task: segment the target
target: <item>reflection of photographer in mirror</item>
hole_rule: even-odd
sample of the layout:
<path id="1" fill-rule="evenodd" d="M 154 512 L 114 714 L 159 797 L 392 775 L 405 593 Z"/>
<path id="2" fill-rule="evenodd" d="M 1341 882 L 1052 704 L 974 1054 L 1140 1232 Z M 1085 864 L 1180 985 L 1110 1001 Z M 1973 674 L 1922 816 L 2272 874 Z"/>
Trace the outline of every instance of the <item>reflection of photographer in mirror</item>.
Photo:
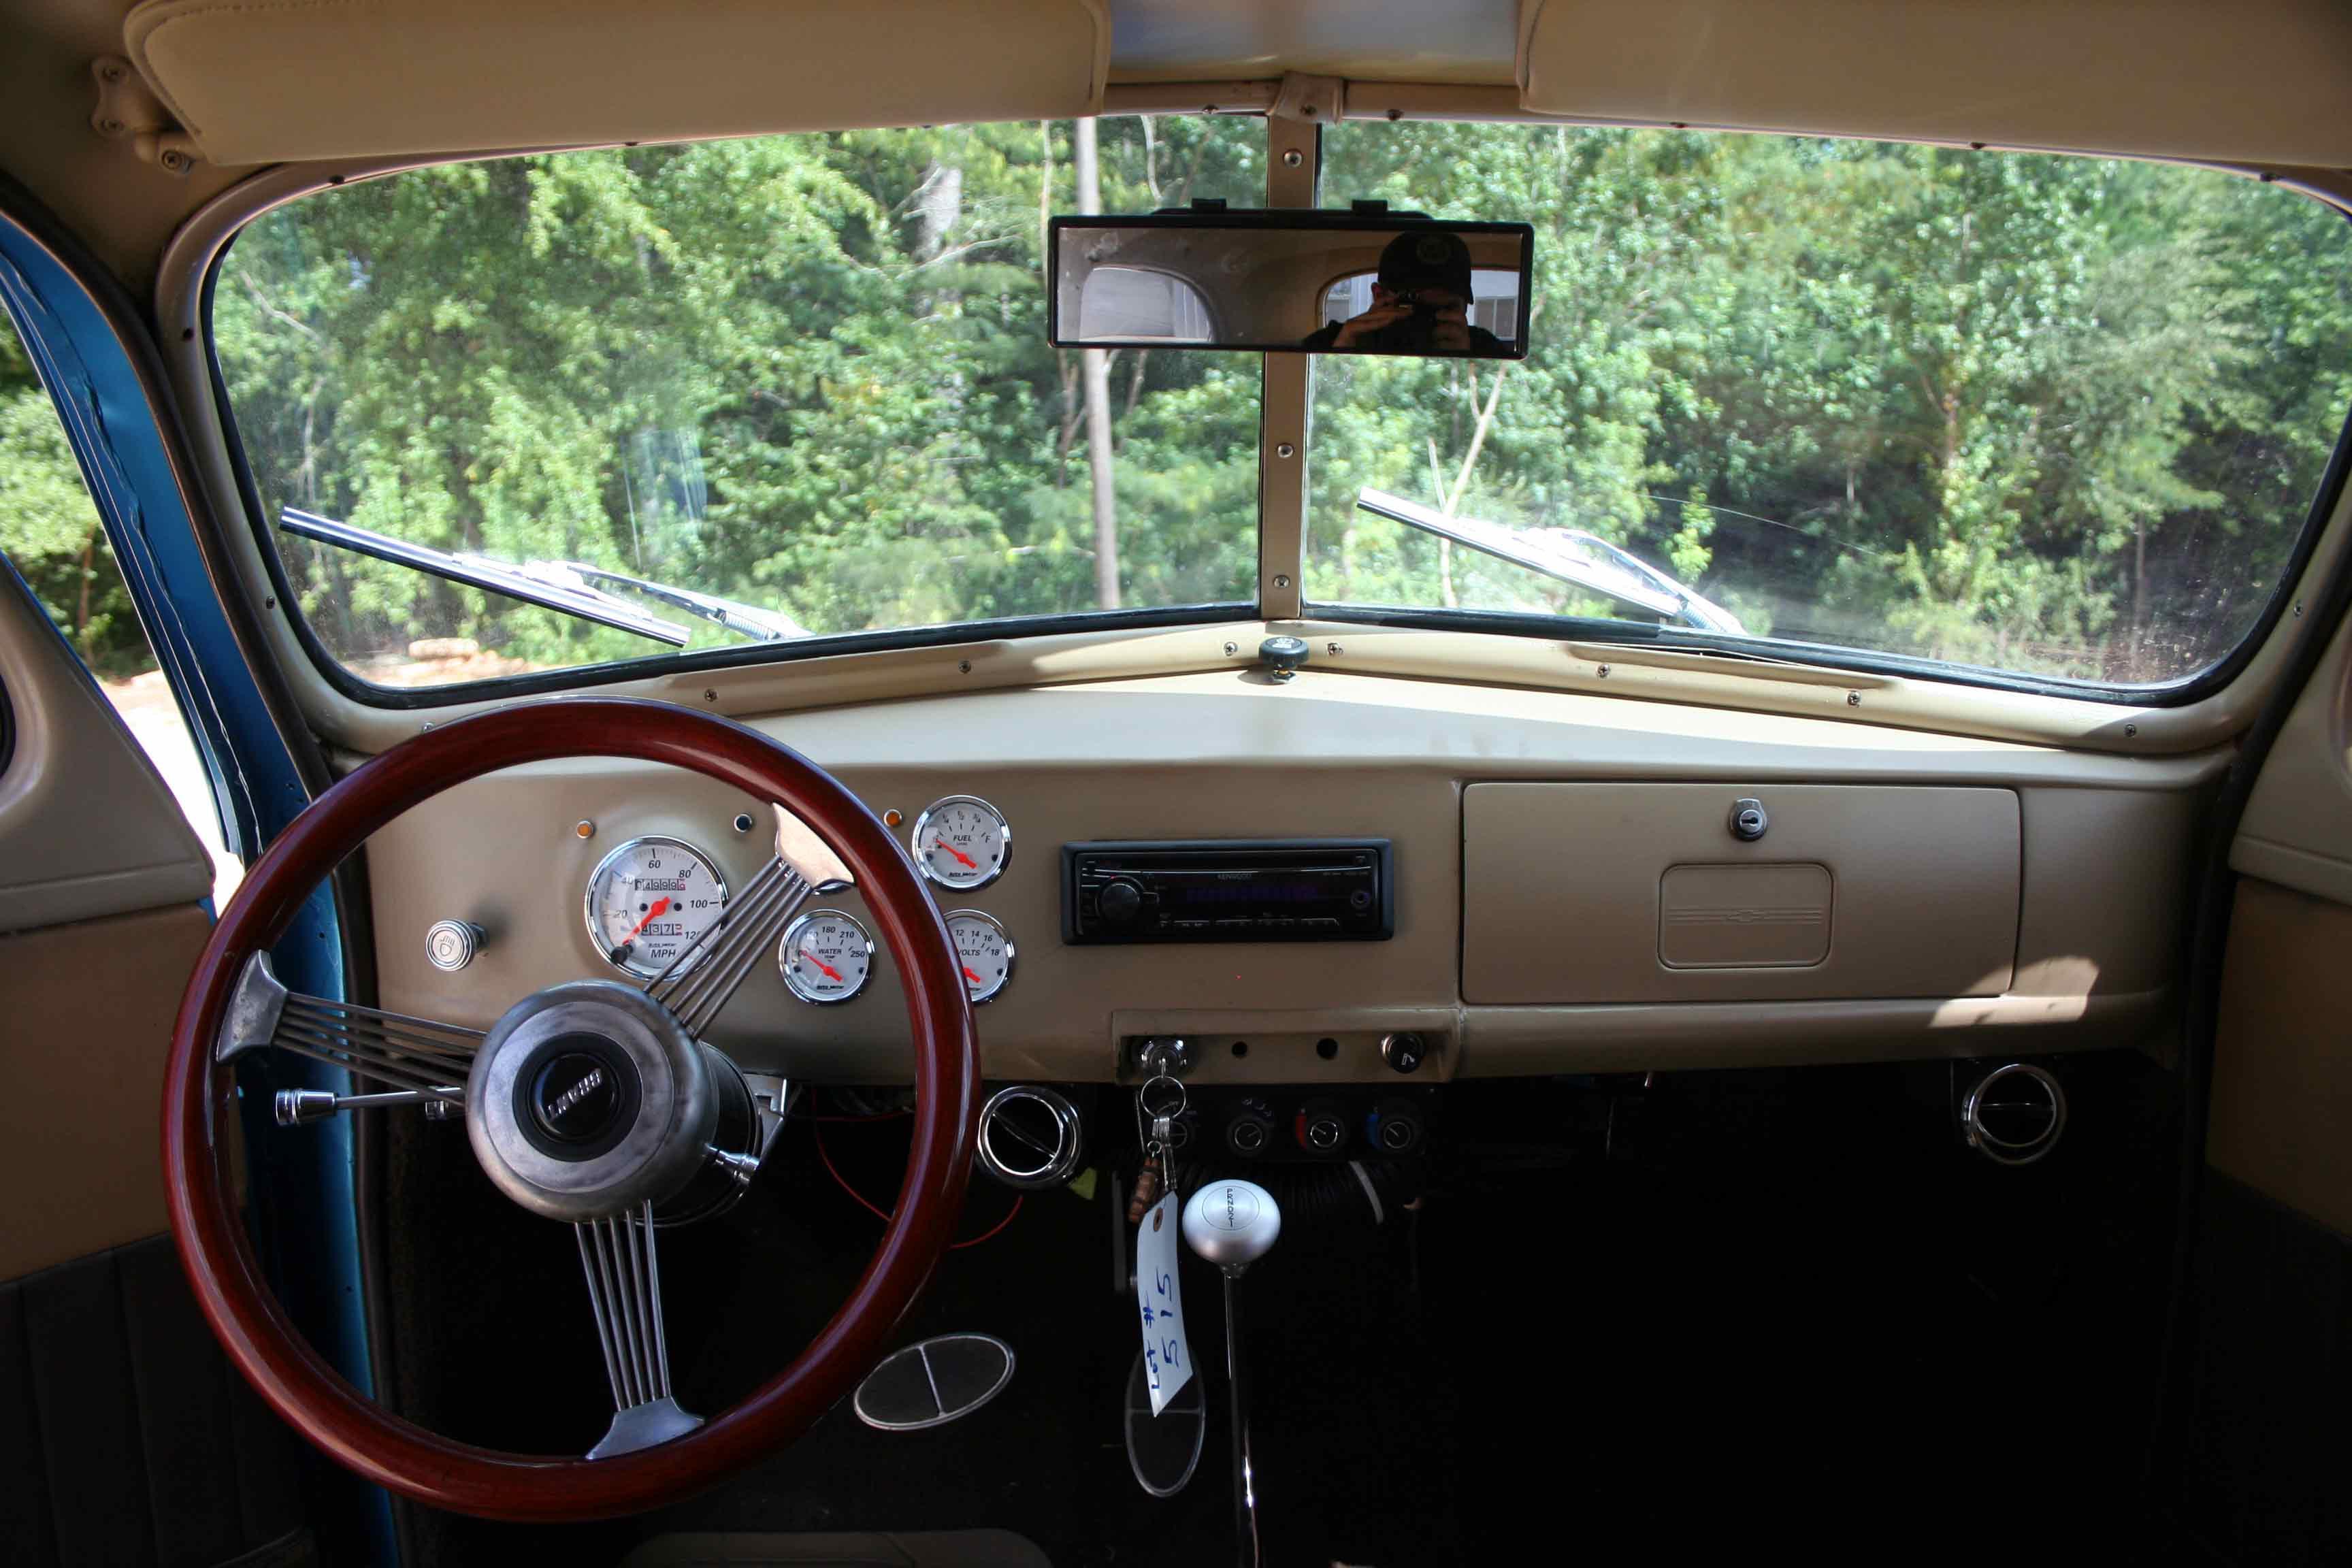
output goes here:
<path id="1" fill-rule="evenodd" d="M 1472 259 L 1467 247 L 1458 236 L 1440 230 L 1418 230 L 1400 235 L 1382 248 L 1370 309 L 1348 321 L 1328 323 L 1302 341 L 1301 348 L 1308 351 L 1410 354 L 1475 353 L 1493 357 L 1509 351 L 1491 331 L 1468 322 L 1468 310 L 1474 300 Z"/>

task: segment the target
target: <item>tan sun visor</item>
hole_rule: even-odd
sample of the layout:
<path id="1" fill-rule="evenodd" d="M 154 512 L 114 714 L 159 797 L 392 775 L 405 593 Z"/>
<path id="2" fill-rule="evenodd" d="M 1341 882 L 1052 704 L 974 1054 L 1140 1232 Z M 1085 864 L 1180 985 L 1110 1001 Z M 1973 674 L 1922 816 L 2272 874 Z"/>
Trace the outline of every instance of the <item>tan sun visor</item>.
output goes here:
<path id="1" fill-rule="evenodd" d="M 833 0 L 145 0 L 125 22 L 128 54 L 210 161 L 223 164 L 734 136 L 772 132 L 1072 117 L 1099 110 L 1108 57 L 1108 21 L 1099 0 L 881 0 L 854 6 Z"/>
<path id="2" fill-rule="evenodd" d="M 2352 166 L 2352 11 L 2342 0 L 1529 0 L 1523 15 L 1520 73 L 1524 105 L 1538 111 L 1610 121 L 2013 146 L 2313 167 Z"/>

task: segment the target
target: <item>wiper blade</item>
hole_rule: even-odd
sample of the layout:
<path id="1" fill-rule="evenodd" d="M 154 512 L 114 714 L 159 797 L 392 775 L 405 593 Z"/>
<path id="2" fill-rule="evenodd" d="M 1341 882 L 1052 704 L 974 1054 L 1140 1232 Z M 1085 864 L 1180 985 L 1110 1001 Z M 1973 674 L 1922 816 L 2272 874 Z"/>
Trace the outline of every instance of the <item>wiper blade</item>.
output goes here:
<path id="1" fill-rule="evenodd" d="M 1746 637 L 1748 633 L 1738 618 L 1622 548 L 1581 530 L 1547 530 L 1538 534 L 1472 518 L 1454 516 L 1383 491 L 1367 488 L 1359 490 L 1358 508 L 1446 539 L 1548 576 L 1594 591 L 1685 626 Z"/>
<path id="2" fill-rule="evenodd" d="M 765 641 L 806 637 L 814 634 L 788 616 L 722 597 L 635 577 L 583 563 L 566 562 L 561 564 L 588 582 L 615 584 L 744 636 Z"/>
<path id="3" fill-rule="evenodd" d="M 279 526 L 282 531 L 517 599 L 678 647 L 686 647 L 691 637 L 687 628 L 649 615 L 581 581 L 579 571 L 558 563 L 530 563 L 518 566 L 409 542 L 359 526 L 289 507 L 281 509 Z"/>

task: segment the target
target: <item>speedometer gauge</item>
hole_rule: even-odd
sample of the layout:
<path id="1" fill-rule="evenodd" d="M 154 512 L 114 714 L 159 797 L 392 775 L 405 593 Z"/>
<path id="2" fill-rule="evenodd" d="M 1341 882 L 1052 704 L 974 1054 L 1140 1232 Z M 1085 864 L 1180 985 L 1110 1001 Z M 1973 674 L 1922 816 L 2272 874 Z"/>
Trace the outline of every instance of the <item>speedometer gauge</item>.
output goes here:
<path id="1" fill-rule="evenodd" d="M 788 988 L 803 1001 L 821 1005 L 849 1001 L 863 989 L 869 975 L 875 946 L 865 927 L 847 912 L 822 908 L 802 914 L 785 929 L 779 947 L 778 964 Z"/>
<path id="2" fill-rule="evenodd" d="M 965 909 L 947 912 L 944 920 L 954 944 L 971 1002 L 977 1006 L 998 995 L 1009 980 L 1014 958 L 1014 948 L 1006 928 L 993 917 L 979 910 Z"/>
<path id="3" fill-rule="evenodd" d="M 728 891 L 722 877 L 707 855 L 676 838 L 650 836 L 632 839 L 613 851 L 594 869 L 586 890 L 585 915 L 589 936 L 607 961 L 628 974 L 648 979 L 663 973 L 717 923 L 727 908 Z M 698 951 L 679 968 L 682 974 L 704 955 Z"/>
<path id="4" fill-rule="evenodd" d="M 916 820 L 911 843 L 918 867 L 931 881 L 950 889 L 969 891 L 994 881 L 1010 861 L 1011 832 L 1003 815 L 986 801 L 971 795 L 950 795 L 933 803 Z"/>

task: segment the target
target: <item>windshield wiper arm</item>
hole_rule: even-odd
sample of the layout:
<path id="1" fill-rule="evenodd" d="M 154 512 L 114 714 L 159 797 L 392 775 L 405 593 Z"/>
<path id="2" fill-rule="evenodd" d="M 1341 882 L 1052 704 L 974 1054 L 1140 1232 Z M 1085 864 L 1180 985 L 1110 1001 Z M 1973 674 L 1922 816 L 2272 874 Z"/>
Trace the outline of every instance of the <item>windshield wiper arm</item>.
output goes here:
<path id="1" fill-rule="evenodd" d="M 615 584 L 746 637 L 765 641 L 806 637 L 814 634 L 788 616 L 719 596 L 643 579 L 584 563 L 567 562 L 560 564 L 588 582 Z"/>
<path id="2" fill-rule="evenodd" d="M 530 563 L 518 566 L 412 543 L 362 527 L 289 507 L 281 509 L 279 527 L 285 531 L 517 599 L 678 647 L 687 647 L 691 636 L 686 628 L 649 615 L 581 581 L 579 570 L 556 563 Z M 566 584 L 558 574 L 573 578 Z"/>
<path id="3" fill-rule="evenodd" d="M 1597 592 L 1683 626 L 1741 637 L 1748 633 L 1738 618 L 1620 547 L 1581 530 L 1548 530 L 1538 535 L 1475 519 L 1454 516 L 1379 489 L 1360 489 L 1356 504 L 1360 509 L 1446 539 L 1545 575 Z"/>

